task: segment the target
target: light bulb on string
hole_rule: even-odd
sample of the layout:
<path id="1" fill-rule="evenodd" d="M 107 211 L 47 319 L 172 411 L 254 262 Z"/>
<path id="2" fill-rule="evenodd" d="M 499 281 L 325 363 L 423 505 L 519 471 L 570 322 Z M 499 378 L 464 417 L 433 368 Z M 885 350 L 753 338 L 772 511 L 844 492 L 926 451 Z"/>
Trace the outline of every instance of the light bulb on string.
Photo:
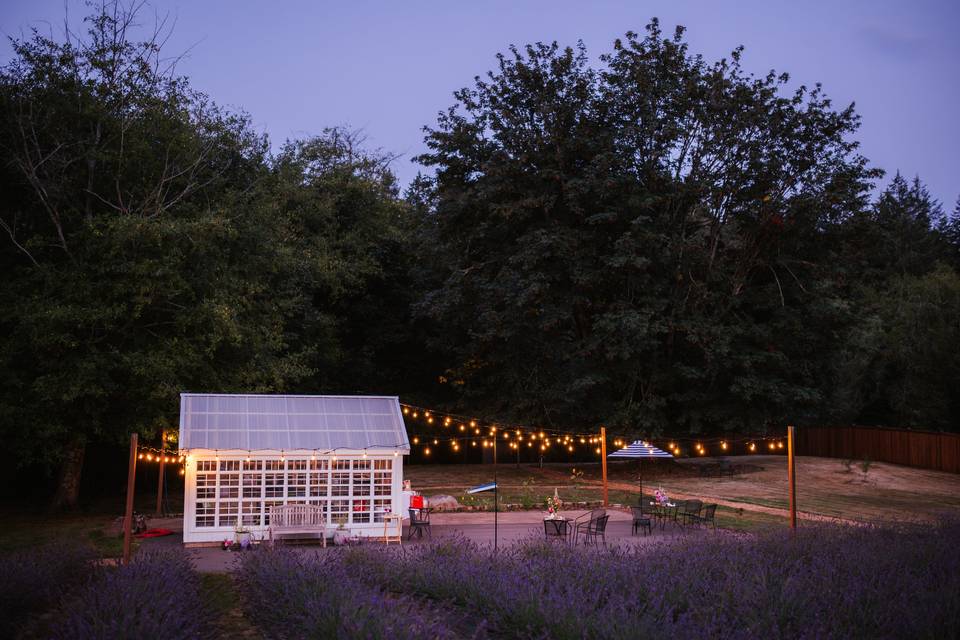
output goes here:
<path id="1" fill-rule="evenodd" d="M 410 411 L 409 407 L 404 406 L 403 408 L 403 412 L 405 415 L 409 415 Z"/>

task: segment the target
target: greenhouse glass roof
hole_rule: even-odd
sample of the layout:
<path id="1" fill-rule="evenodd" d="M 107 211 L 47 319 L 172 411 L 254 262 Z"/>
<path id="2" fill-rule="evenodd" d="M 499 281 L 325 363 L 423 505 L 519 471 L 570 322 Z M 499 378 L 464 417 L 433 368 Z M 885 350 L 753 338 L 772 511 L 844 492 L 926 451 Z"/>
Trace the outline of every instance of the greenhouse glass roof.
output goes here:
<path id="1" fill-rule="evenodd" d="M 317 450 L 322 451 L 378 449 L 409 451 L 409 444 L 397 396 L 326 396 L 203 394 L 183 393 L 181 397 L 180 449 L 255 450 Z"/>

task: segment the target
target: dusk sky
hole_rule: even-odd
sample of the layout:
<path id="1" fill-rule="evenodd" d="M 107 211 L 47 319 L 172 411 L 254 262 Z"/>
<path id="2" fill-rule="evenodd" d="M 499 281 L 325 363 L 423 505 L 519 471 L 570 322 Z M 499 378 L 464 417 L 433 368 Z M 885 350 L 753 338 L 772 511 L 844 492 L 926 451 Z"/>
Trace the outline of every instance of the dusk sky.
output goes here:
<path id="1" fill-rule="evenodd" d="M 659 17 L 666 34 L 678 23 L 686 26 L 691 50 L 712 62 L 741 44 L 745 45 L 744 68 L 761 75 L 771 68 L 790 73 L 792 85 L 821 83 L 838 108 L 854 100 L 863 122 L 858 136 L 865 156 L 892 175 L 897 170 L 910 177 L 918 174 L 948 211 L 954 208 L 960 189 L 960 2 L 949 0 L 826 2 L 739 1 L 529 2 L 362 2 L 203 0 L 152 0 L 150 8 L 177 21 L 166 51 L 171 55 L 190 50 L 178 69 L 219 103 L 249 112 L 257 128 L 268 133 L 275 146 L 288 137 L 302 137 L 336 124 L 365 130 L 370 145 L 402 155 L 393 166 L 404 185 L 418 172 L 411 158 L 423 150 L 421 127 L 435 122 L 437 112 L 453 104 L 452 92 L 495 66 L 495 54 L 514 44 L 556 40 L 567 45 L 582 39 L 593 59 L 610 50 L 613 40 L 628 30 L 642 31 L 652 15 Z M 5 0 L 0 7 L 0 26 L 6 36 L 18 36 L 31 26 L 62 33 L 64 0 Z M 67 0 L 73 21 L 87 12 L 81 1 Z M 0 60 L 9 61 L 10 46 L 3 44 Z M 144 11 L 143 22 L 153 22 L 153 11 Z"/>

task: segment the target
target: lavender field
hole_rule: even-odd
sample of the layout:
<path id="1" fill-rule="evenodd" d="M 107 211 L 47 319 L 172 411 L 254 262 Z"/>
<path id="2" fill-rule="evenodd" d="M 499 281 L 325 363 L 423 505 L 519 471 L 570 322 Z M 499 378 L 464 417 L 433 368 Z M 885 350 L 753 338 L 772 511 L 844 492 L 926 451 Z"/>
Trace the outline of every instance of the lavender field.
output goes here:
<path id="1" fill-rule="evenodd" d="M 782 531 L 751 535 L 724 534 L 671 539 L 658 546 L 594 548 L 553 546 L 534 539 L 494 553 L 464 539 L 400 547 L 367 546 L 340 548 L 262 548 L 241 555 L 234 573 L 217 582 L 202 581 L 183 550 L 142 551 L 128 567 L 103 567 L 83 547 L 55 546 L 0 557 L 0 619 L 4 638 L 236 638 L 209 602 L 226 594 L 229 614 L 239 620 L 244 637 L 411 639 L 498 638 L 555 639 L 594 638 L 952 638 L 960 625 L 960 521 L 925 527 L 822 526 L 801 529 L 795 538 Z"/>
<path id="2" fill-rule="evenodd" d="M 802 530 L 795 539 L 785 532 L 743 537 L 701 537 L 645 550 L 568 548 L 531 541 L 495 555 L 465 540 L 400 548 L 364 547 L 318 553 L 287 549 L 249 554 L 238 573 L 246 613 L 267 637 L 280 638 L 314 637 L 421 638 L 475 637 L 548 638 L 942 638 L 955 636 L 960 625 L 960 524 L 953 522 L 926 528 L 823 527 Z"/>

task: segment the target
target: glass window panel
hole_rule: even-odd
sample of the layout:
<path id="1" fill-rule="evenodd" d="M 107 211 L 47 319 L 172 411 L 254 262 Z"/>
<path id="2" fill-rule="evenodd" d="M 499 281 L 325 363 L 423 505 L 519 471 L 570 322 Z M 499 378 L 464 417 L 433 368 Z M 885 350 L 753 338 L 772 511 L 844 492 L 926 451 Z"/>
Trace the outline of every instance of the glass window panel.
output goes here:
<path id="1" fill-rule="evenodd" d="M 307 475 L 306 473 L 287 473 L 287 497 L 303 497 L 306 495 Z"/>
<path id="2" fill-rule="evenodd" d="M 374 499 L 374 522 L 382 523 L 384 520 L 384 516 L 392 511 L 392 499 Z"/>
<path id="3" fill-rule="evenodd" d="M 331 522 L 334 524 L 347 523 L 349 518 L 350 500 L 346 499 L 330 500 L 330 506 Z"/>
<path id="4" fill-rule="evenodd" d="M 235 501 L 230 501 L 226 502 L 220 501 L 218 509 L 218 526 L 222 527 L 231 526 L 235 526 L 237 522 L 239 511 L 239 503 Z"/>
<path id="5" fill-rule="evenodd" d="M 214 518 L 216 502 L 196 502 L 196 515 L 195 527 L 212 527 L 215 523 Z"/>
<path id="6" fill-rule="evenodd" d="M 260 526 L 261 520 L 262 502 L 252 502 L 244 501 L 241 506 L 242 520 L 243 525 L 248 526 Z"/>
<path id="7" fill-rule="evenodd" d="M 275 497 L 284 497 L 284 474 L 282 473 L 265 473 L 264 478 L 265 492 L 264 496 L 268 498 Z"/>
<path id="8" fill-rule="evenodd" d="M 270 525 L 269 518 L 270 509 L 275 506 L 279 506 L 283 504 L 283 500 L 279 500 L 269 501 L 270 500 L 264 502 L 264 525 Z"/>
<path id="9" fill-rule="evenodd" d="M 352 501 L 353 505 L 353 515 L 352 522 L 358 524 L 369 524 L 371 521 L 371 501 L 368 499 L 355 499 Z"/>
<path id="10" fill-rule="evenodd" d="M 197 475 L 196 482 L 196 487 L 205 487 L 209 486 L 212 487 L 216 485 L 216 479 L 217 477 L 215 473 L 202 473 Z"/>

